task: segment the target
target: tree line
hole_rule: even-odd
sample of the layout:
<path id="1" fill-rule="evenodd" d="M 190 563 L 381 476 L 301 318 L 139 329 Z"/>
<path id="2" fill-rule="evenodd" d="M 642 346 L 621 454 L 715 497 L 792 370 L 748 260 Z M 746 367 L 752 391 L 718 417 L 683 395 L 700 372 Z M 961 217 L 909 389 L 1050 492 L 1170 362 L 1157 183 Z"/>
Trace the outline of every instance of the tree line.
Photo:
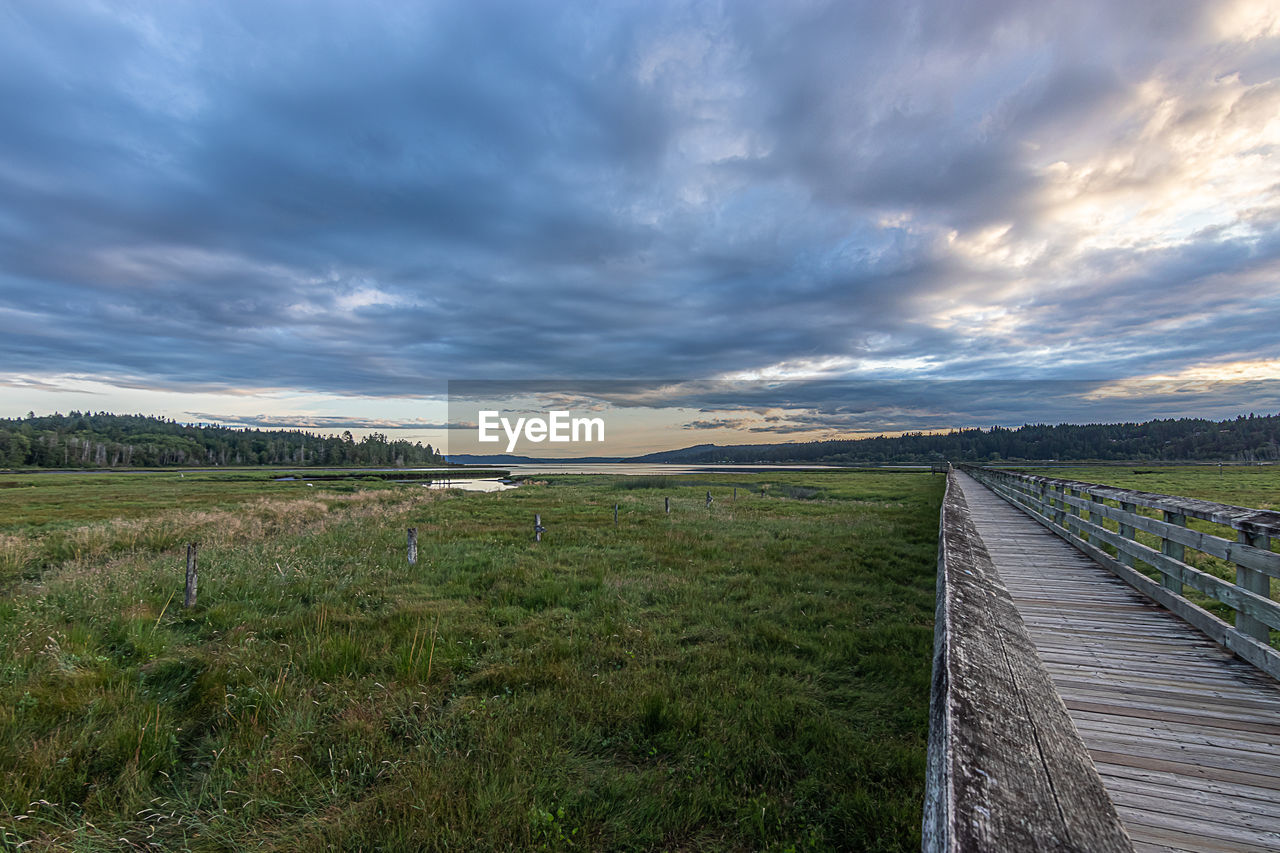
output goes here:
<path id="1" fill-rule="evenodd" d="M 100 468 L 281 465 L 296 466 L 363 466 L 412 467 L 444 465 L 446 460 L 429 444 L 391 439 L 377 431 L 357 440 L 350 432 L 324 436 L 302 430 L 274 430 L 244 429 L 205 424 L 185 424 L 161 417 L 73 411 L 67 414 L 0 419 L 0 468 Z"/>
<path id="2" fill-rule="evenodd" d="M 910 433 L 902 436 L 776 444 L 719 446 L 710 444 L 642 456 L 628 461 L 687 463 L 793 463 L 836 464 L 1031 461 L 1280 461 L 1280 415 L 1250 415 L 1222 421 L 1189 418 L 1156 420 L 1141 423 L 1032 425 L 965 429 L 936 434 Z"/>

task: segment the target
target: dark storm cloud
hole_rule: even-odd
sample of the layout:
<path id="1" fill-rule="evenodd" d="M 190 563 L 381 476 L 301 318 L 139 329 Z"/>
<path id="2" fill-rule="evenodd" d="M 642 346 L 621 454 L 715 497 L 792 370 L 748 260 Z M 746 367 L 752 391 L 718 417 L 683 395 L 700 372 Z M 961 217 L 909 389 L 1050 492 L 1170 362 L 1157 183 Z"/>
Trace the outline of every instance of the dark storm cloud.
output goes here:
<path id="1" fill-rule="evenodd" d="M 153 388 L 284 388 L 367 397 L 442 394 L 448 377 L 710 377 L 833 359 L 854 375 L 1129 377 L 1225 358 L 1276 358 L 1278 197 L 1233 198 L 1194 234 L 1109 242 L 1067 215 L 1079 200 L 1116 198 L 1136 186 L 1158 195 L 1183 180 L 1180 128 L 1256 125 L 1275 103 L 1273 40 L 1216 37 L 1213 4 L 1148 3 L 614 3 L 228 3 L 205 6 L 48 3 L 12 5 L 0 12 L 0 351 L 6 373 L 33 378 L 70 374 Z M 1172 119 L 1155 127 L 1143 100 L 1154 87 L 1178 96 Z M 1223 101 L 1232 70 L 1245 88 Z M 1270 167 L 1272 151 L 1260 149 L 1249 162 Z M 822 411 L 822 395 L 795 402 Z M 1009 229 L 983 243 L 988 227 Z"/>

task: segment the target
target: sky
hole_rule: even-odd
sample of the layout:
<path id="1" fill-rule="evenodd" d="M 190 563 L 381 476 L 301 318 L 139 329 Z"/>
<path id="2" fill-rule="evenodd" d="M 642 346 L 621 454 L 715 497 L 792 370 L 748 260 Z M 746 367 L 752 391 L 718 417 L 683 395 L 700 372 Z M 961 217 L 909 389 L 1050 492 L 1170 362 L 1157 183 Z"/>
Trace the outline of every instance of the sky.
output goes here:
<path id="1" fill-rule="evenodd" d="M 135 412 L 244 425 L 392 431 L 442 443 L 450 380 L 597 380 L 614 389 L 593 403 L 620 410 L 669 409 L 662 445 L 779 440 L 923 428 L 1280 411 L 1280 88 L 1280 8 L 1269 2 L 954 2 L 753 2 L 235 2 L 204 4 L 40 0 L 0 4 L 0 416 L 75 410 Z M 620 388 L 676 389 L 660 401 Z"/>

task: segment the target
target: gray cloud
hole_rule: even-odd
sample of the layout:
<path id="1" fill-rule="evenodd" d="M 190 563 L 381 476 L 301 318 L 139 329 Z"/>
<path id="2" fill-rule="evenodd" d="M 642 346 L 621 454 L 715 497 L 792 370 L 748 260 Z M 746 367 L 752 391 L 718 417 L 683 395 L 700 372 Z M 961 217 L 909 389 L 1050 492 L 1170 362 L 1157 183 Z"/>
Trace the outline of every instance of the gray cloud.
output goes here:
<path id="1" fill-rule="evenodd" d="M 226 426 L 274 429 L 333 430 L 358 429 L 394 430 L 401 429 L 419 430 L 462 429 L 474 428 L 475 424 L 457 423 L 436 423 L 421 419 L 397 420 L 374 418 L 353 418 L 338 416 L 289 415 L 222 415 L 199 412 L 186 412 L 187 416 L 199 422 Z"/>
<path id="2" fill-rule="evenodd" d="M 1106 379 L 970 380 L 852 380 L 841 378 L 774 381 L 750 380 L 482 381 L 450 382 L 450 421 L 468 425 L 475 422 L 479 409 L 490 409 L 528 414 L 560 408 L 580 413 L 611 408 L 610 418 L 631 421 L 651 410 L 668 411 L 670 421 L 689 431 L 734 430 L 744 433 L 790 435 L 803 433 L 837 435 L 999 426 L 1014 427 L 1029 424 L 1132 422 L 1178 417 L 1229 418 L 1244 412 L 1280 411 L 1280 379 L 1207 380 L 1190 376 L 1172 376 L 1159 380 Z M 701 416 L 684 420 L 691 411 Z"/>
<path id="3" fill-rule="evenodd" d="M 441 394 L 446 378 L 560 376 L 592 378 L 705 377 L 834 358 L 849 375 L 1092 378 L 1140 376 L 1205 362 L 1279 357 L 1280 197 L 1241 189 L 1183 224 L 1136 212 L 1124 239 L 1075 210 L 1090 203 L 1108 217 L 1142 192 L 1179 210 L 1178 186 L 1231 184 L 1222 162 L 1262 175 L 1276 168 L 1273 142 L 1200 163 L 1184 146 L 1230 126 L 1248 138 L 1276 103 L 1275 40 L 1214 36 L 1215 4 L 1120 3 L 674 3 L 508 4 L 225 3 L 210 7 L 25 4 L 0 12 L 0 358 L 7 372 L 33 376 L 75 374 L 164 388 L 285 388 L 365 397 Z"/>

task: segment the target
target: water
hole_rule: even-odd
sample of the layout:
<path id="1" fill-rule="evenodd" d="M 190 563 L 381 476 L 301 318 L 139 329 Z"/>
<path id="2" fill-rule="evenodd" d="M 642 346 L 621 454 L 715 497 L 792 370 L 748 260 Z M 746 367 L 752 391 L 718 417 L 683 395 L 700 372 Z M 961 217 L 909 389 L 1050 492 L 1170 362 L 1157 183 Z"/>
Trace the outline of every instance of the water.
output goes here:
<path id="1" fill-rule="evenodd" d="M 421 484 L 426 488 L 439 490 L 448 489 L 457 489 L 465 491 L 484 492 L 498 492 L 516 488 L 517 485 L 506 480 L 495 478 L 478 478 L 472 479 L 439 480 Z"/>
<path id="2" fill-rule="evenodd" d="M 743 473 L 789 471 L 837 470 L 843 466 L 812 465 L 684 464 L 652 463 L 530 463 L 474 466 L 478 468 L 499 468 L 510 471 L 513 475 L 600 474 L 638 476 L 655 475 L 682 475 L 702 473 L 723 473 L 730 472 Z"/>

